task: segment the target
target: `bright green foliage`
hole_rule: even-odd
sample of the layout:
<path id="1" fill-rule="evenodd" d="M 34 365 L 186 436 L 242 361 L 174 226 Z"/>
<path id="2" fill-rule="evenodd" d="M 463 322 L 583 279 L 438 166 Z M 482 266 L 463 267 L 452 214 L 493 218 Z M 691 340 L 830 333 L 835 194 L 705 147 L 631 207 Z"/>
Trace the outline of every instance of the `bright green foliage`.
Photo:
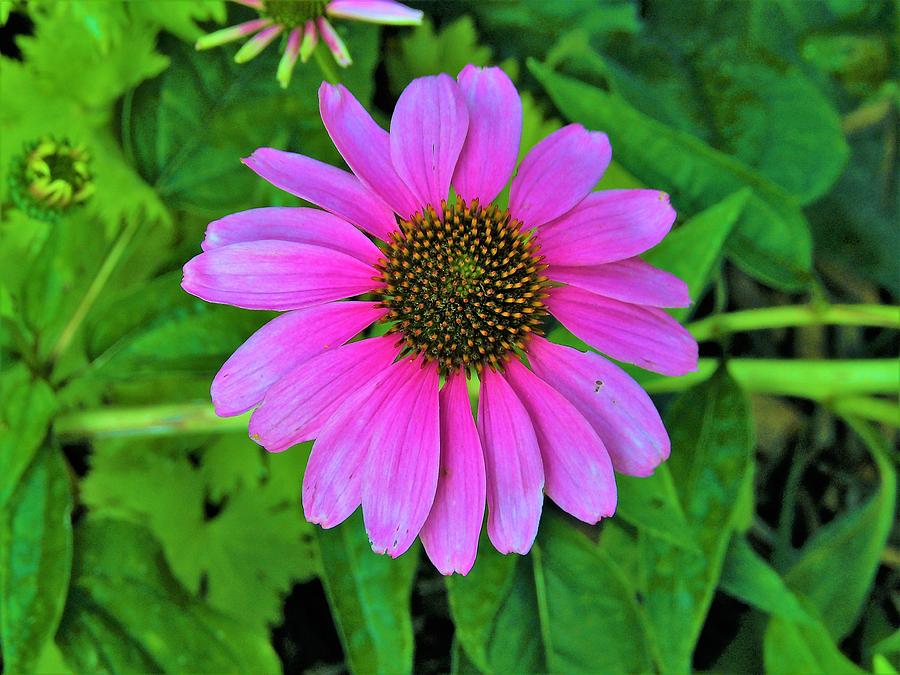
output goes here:
<path id="1" fill-rule="evenodd" d="M 98 445 L 92 459 L 92 470 L 84 484 L 82 497 L 94 510 L 146 524 L 161 544 L 174 574 L 188 590 L 197 593 L 204 577 L 208 604 L 251 625 L 278 622 L 282 596 L 294 581 L 307 579 L 318 570 L 318 552 L 312 540 L 312 528 L 298 514 L 299 481 L 306 454 L 297 451 L 262 462 L 259 447 L 244 437 L 225 436 L 203 450 L 200 468 L 193 468 L 185 454 L 168 451 L 155 442 L 116 441 Z M 213 517 L 205 514 L 208 499 L 221 510 Z M 235 471 L 248 469 L 236 478 Z"/>
<path id="2" fill-rule="evenodd" d="M 326 590 L 348 665 L 354 673 L 412 673 L 413 639 L 410 611 L 410 599 L 419 551 L 418 545 L 396 560 L 373 555 L 364 533 L 362 519 L 358 514 L 330 531 L 318 529 L 316 535 L 322 559 L 321 578 Z"/>
<path id="3" fill-rule="evenodd" d="M 7 672 L 31 672 L 44 645 L 52 639 L 61 617 L 68 587 L 72 555 L 72 529 L 70 519 L 72 504 L 71 486 L 65 462 L 55 448 L 43 447 L 38 452 L 29 469 L 22 478 L 7 507 L 0 512 L 0 637 L 5 648 L 3 654 Z"/>
<path id="4" fill-rule="evenodd" d="M 118 520 L 93 517 L 78 528 L 71 589 L 57 640 L 68 663 L 78 672 L 136 672 L 196 670 L 200 668 L 208 672 L 275 672 L 278 668 L 277 659 L 260 629 L 253 629 L 211 610 L 188 594 L 173 577 L 153 536 L 146 528 Z"/>

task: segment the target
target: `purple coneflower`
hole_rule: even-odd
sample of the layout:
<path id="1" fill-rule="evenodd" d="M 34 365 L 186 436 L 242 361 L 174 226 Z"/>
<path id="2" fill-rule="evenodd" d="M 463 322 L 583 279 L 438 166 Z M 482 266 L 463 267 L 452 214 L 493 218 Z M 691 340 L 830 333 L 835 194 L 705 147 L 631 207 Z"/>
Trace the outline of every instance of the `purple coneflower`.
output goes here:
<path id="1" fill-rule="evenodd" d="M 353 63 L 347 47 L 328 19 L 341 18 L 388 25 L 416 25 L 421 23 L 423 13 L 393 0 L 233 0 L 259 11 L 260 18 L 223 29 L 201 37 L 195 45 L 198 50 L 207 49 L 252 36 L 236 53 L 235 62 L 242 63 L 252 60 L 277 38 L 283 34 L 287 35 L 283 55 L 277 71 L 277 78 L 282 87 L 287 87 L 298 58 L 305 63 L 313 52 L 320 36 L 340 66 L 345 67 Z"/>
<path id="2" fill-rule="evenodd" d="M 516 167 L 523 112 L 515 86 L 499 68 L 465 67 L 456 80 L 443 74 L 414 80 L 401 95 L 386 133 L 344 86 L 321 85 L 320 113 L 331 137 L 353 174 L 301 155 L 261 147 L 244 162 L 268 182 L 325 209 L 273 207 L 232 214 L 209 224 L 201 254 L 185 265 L 183 288 L 204 300 L 246 308 L 286 311 L 254 334 L 222 367 L 211 388 L 217 414 L 237 415 L 256 407 L 250 421 L 250 435 L 273 453 L 316 438 L 303 482 L 303 505 L 307 519 L 332 528 L 361 507 L 374 551 L 399 556 L 420 536 L 431 560 L 442 573 L 467 573 L 473 564 L 487 501 L 487 535 L 499 552 L 528 552 L 535 538 L 545 493 L 564 510 L 590 524 L 613 514 L 617 499 L 614 471 L 645 477 L 670 454 L 669 439 L 651 399 L 628 374 L 602 356 L 549 342 L 540 329 L 551 314 L 579 338 L 614 358 L 672 376 L 696 370 L 697 345 L 688 332 L 660 308 L 689 305 L 686 284 L 636 257 L 663 239 L 676 219 L 667 195 L 655 190 L 592 191 L 612 158 L 607 135 L 572 124 L 554 132 L 529 151 L 511 182 L 508 208 L 497 199 Z M 480 387 L 477 422 L 473 419 L 467 385 L 475 373 Z M 373 323 L 381 336 L 349 341 Z"/>

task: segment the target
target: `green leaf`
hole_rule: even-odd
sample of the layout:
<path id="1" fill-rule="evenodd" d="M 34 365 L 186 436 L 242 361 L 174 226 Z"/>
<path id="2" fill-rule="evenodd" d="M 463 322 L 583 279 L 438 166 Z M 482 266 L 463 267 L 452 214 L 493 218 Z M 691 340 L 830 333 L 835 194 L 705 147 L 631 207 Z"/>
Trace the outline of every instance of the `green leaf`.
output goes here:
<path id="1" fill-rule="evenodd" d="M 602 532 L 599 544 L 593 542 L 564 516 L 549 510 L 544 513 L 538 541 L 532 555 L 544 646 L 548 672 L 583 673 L 608 672 L 650 672 L 655 655 L 642 614 L 640 596 L 633 579 L 628 577 L 615 561 L 616 551 L 605 546 Z"/>
<path id="2" fill-rule="evenodd" d="M 160 542 L 174 575 L 190 592 L 201 593 L 211 606 L 253 626 L 277 623 L 281 616 L 282 600 L 294 582 L 310 579 L 319 567 L 311 526 L 303 520 L 299 506 L 299 488 L 307 453 L 302 447 L 261 461 L 261 449 L 242 434 L 220 438 L 203 453 L 201 467 L 193 468 L 178 439 L 170 444 L 178 449 L 169 452 L 162 441 L 121 440 L 98 443 L 91 459 L 91 471 L 82 484 L 82 498 L 97 512 L 146 524 Z M 220 464 L 241 453 L 245 456 L 236 468 L 249 468 L 239 481 L 232 476 L 227 493 L 220 479 L 227 469 Z M 217 514 L 206 516 L 206 495 L 216 498 Z"/>
<path id="3" fill-rule="evenodd" d="M 750 196 L 750 191 L 744 188 L 701 212 L 670 233 L 662 242 L 642 256 L 648 262 L 677 276 L 687 283 L 692 302 L 695 306 L 711 279 L 725 244 L 734 226 L 738 222 Z M 668 311 L 676 318 L 683 319 L 689 314 L 691 308 L 676 308 Z"/>
<path id="4" fill-rule="evenodd" d="M 516 557 L 500 555 L 492 546 L 486 534 L 482 533 L 474 566 L 466 577 L 454 575 L 446 578 L 449 604 L 455 627 L 455 638 L 463 647 L 474 665 L 486 673 L 492 670 L 488 654 L 488 646 L 494 631 L 495 619 L 510 591 L 516 574 Z"/>
<path id="5" fill-rule="evenodd" d="M 45 644 L 55 633 L 62 614 L 68 588 L 72 559 L 72 529 L 70 520 L 72 497 L 67 465 L 58 450 L 45 446 L 39 452 L 7 505 L 0 513 L 0 636 L 2 640 L 4 667 L 8 673 L 33 672 Z"/>
<path id="6" fill-rule="evenodd" d="M 48 427 L 57 407 L 53 391 L 45 381 L 33 377 L 23 363 L 18 363 L 5 370 L 0 381 L 0 508 L 5 507 L 46 435 Z"/>
<path id="7" fill-rule="evenodd" d="M 617 475 L 618 502 L 616 516 L 675 546 L 699 551 L 692 531 L 687 522 L 668 468 L 663 465 L 656 469 L 653 475 L 648 477 L 638 477 L 623 475 Z"/>
<path id="8" fill-rule="evenodd" d="M 279 662 L 263 630 L 250 628 L 210 609 L 187 593 L 175 580 L 152 533 L 144 527 L 116 519 L 90 517 L 76 529 L 76 544 L 71 589 L 62 622 L 56 639 L 69 665 L 77 672 L 280 672 Z"/>
<path id="9" fill-rule="evenodd" d="M 347 663 L 352 673 L 408 673 L 412 671 L 414 643 L 410 602 L 413 581 L 419 554 L 418 544 L 396 560 L 374 554 L 368 542 L 361 518 L 358 514 L 331 530 L 316 529 L 322 563 L 321 577 L 344 650 Z"/>
<path id="10" fill-rule="evenodd" d="M 810 601 L 821 615 L 830 635 L 838 640 L 852 630 L 858 620 L 879 566 L 881 553 L 885 546 L 895 518 L 897 483 L 896 471 L 889 458 L 885 440 L 868 425 L 862 421 L 849 420 L 871 451 L 879 472 L 879 485 L 875 494 L 855 508 L 819 529 L 802 550 L 799 560 L 787 571 L 785 579 L 790 588 Z"/>
<path id="11" fill-rule="evenodd" d="M 385 61 L 392 91 L 398 95 L 414 78 L 446 72 L 455 77 L 466 65 L 485 66 L 491 61 L 492 49 L 479 44 L 474 22 L 470 16 L 464 15 L 456 20 L 441 27 L 440 31 L 435 31 L 433 23 L 427 18 L 418 26 L 393 41 L 385 57 Z"/>
<path id="12" fill-rule="evenodd" d="M 792 675 L 799 673 L 830 675 L 860 675 L 865 672 L 854 664 L 838 650 L 824 626 L 820 622 L 799 623 L 777 617 L 773 617 L 765 633 L 763 652 L 766 673 L 774 675 Z"/>
<path id="13" fill-rule="evenodd" d="M 702 553 L 696 553 L 677 547 L 646 532 L 639 530 L 641 587 L 645 598 L 644 608 L 660 658 L 659 667 L 662 672 L 687 672 L 690 668 L 692 654 L 719 579 L 726 550 L 734 527 L 744 478 L 752 468 L 752 440 L 748 405 L 742 390 L 721 370 L 710 380 L 683 394 L 670 406 L 665 417 L 672 444 L 672 452 L 668 463 L 689 523 Z"/>
<path id="14" fill-rule="evenodd" d="M 620 162 L 646 184 L 672 193 L 675 207 L 690 213 L 710 207 L 744 187 L 750 187 L 753 192 L 728 243 L 728 253 L 744 270 L 763 281 L 779 288 L 802 289 L 810 280 L 811 248 L 809 228 L 797 203 L 785 191 L 738 160 L 712 148 L 696 138 L 668 127 L 637 111 L 619 97 L 575 79 L 556 73 L 548 66 L 532 59 L 528 66 L 566 118 L 609 133 L 614 151 Z"/>
<path id="15" fill-rule="evenodd" d="M 776 616 L 793 621 L 802 622 L 811 620 L 799 601 L 775 569 L 754 550 L 745 538 L 736 536 L 732 540 L 725 559 L 720 585 L 724 591 L 756 608 Z"/>
<path id="16" fill-rule="evenodd" d="M 294 150 L 333 163 L 341 161 L 319 119 L 316 91 L 322 80 L 315 67 L 298 67 L 288 90 L 281 90 L 274 78 L 279 57 L 274 45 L 248 64 L 234 64 L 227 47 L 201 53 L 174 39 L 161 42 L 174 63 L 163 75 L 139 88 L 126 101 L 123 145 L 131 153 L 140 172 L 169 204 L 202 211 L 218 217 L 230 211 L 265 205 L 265 196 L 276 196 L 286 204 L 296 204 L 298 200 L 272 188 L 239 162 L 262 145 Z M 354 67 L 346 71 L 345 85 L 366 105 L 372 95 L 378 28 L 357 23 L 347 25 L 354 55 Z"/>
<path id="17" fill-rule="evenodd" d="M 180 0 L 176 2 L 161 3 L 155 2 L 133 2 L 128 4 L 128 9 L 131 16 L 138 21 L 157 25 L 184 40 L 192 42 L 202 35 L 203 31 L 196 25 L 195 21 L 206 21 L 213 20 L 219 23 L 225 22 L 227 15 L 225 4 L 222 0 Z"/>

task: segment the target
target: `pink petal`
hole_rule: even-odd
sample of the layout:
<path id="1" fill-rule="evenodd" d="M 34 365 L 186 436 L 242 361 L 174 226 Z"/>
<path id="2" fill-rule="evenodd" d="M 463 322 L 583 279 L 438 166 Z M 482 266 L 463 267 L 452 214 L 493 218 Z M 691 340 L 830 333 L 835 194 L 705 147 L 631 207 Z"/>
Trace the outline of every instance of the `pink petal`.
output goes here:
<path id="1" fill-rule="evenodd" d="M 611 148 L 606 134 L 599 132 L 590 132 L 577 124 L 570 124 L 549 135 L 534 147 L 523 160 L 511 184 L 510 195 L 510 211 L 513 216 L 523 222 L 526 228 L 538 227 L 568 212 L 587 196 L 600 179 L 611 159 Z"/>
<path id="2" fill-rule="evenodd" d="M 413 9 L 392 0 L 332 0 L 328 5 L 326 11 L 329 16 L 388 25 L 420 25 L 423 15 L 422 11 Z"/>
<path id="3" fill-rule="evenodd" d="M 470 202 L 477 197 L 483 205 L 493 201 L 505 186 L 515 168 L 522 131 L 522 105 L 519 95 L 509 77 L 498 67 L 481 68 L 468 64 L 457 77 L 469 111 L 469 124 L 468 133 L 453 176 L 453 184 L 456 191 L 465 201 Z"/>
<path id="4" fill-rule="evenodd" d="M 687 284 L 676 276 L 652 266 L 639 258 L 631 258 L 625 260 L 593 266 L 564 267 L 550 266 L 545 273 L 550 279 L 582 288 L 597 294 L 634 304 L 647 305 L 657 307 L 687 307 L 691 304 Z"/>
<path id="5" fill-rule="evenodd" d="M 667 194 L 653 190 L 611 190 L 592 193 L 570 212 L 559 218 L 542 226 L 538 234 L 542 253 L 550 264 L 565 266 L 596 265 L 627 259 L 645 251 L 660 242 L 670 230 L 676 217 Z"/>
<path id="6" fill-rule="evenodd" d="M 348 172 L 299 154 L 285 152 L 270 148 L 259 148 L 249 157 L 241 160 L 260 176 L 277 187 L 310 202 L 356 225 L 382 240 L 388 240 L 390 233 L 398 229 L 392 209 Z"/>
<path id="7" fill-rule="evenodd" d="M 316 437 L 329 418 L 348 397 L 388 367 L 398 353 L 395 335 L 363 340 L 325 351 L 291 370 L 267 391 L 262 403 L 251 416 L 249 427 L 251 437 L 270 451 L 277 452 Z"/>
<path id="8" fill-rule="evenodd" d="M 440 453 L 438 399 L 439 377 L 435 363 L 424 364 L 418 359 L 406 358 L 403 367 L 403 386 L 385 401 L 380 414 L 373 423 L 373 431 L 362 490 L 362 503 L 365 526 L 374 551 L 396 558 L 407 550 L 421 530 L 433 503 L 437 484 Z"/>
<path id="9" fill-rule="evenodd" d="M 289 241 L 318 246 L 344 253 L 364 263 L 372 265 L 382 254 L 379 249 L 361 232 L 345 220 L 319 209 L 296 207 L 264 207 L 231 214 L 212 222 L 208 225 L 202 247 L 206 251 L 236 243 L 263 240 Z"/>
<path id="10" fill-rule="evenodd" d="M 206 301 L 251 309 L 283 310 L 300 309 L 365 293 L 372 290 L 377 284 L 372 279 L 375 273 L 372 267 L 344 253 L 319 246 L 283 241 L 262 240 L 238 243 L 207 251 L 195 257 L 184 266 L 182 286 L 186 291 Z"/>
<path id="11" fill-rule="evenodd" d="M 397 213 L 406 219 L 422 207 L 393 168 L 391 158 L 389 134 L 377 124 L 344 85 L 323 83 L 319 90 L 320 113 L 327 130 L 338 150 L 360 181 L 383 199 Z"/>
<path id="12" fill-rule="evenodd" d="M 442 201 L 448 198 L 451 179 L 468 130 L 468 113 L 465 101 L 456 80 L 445 74 L 414 79 L 403 91 L 395 107 L 391 122 L 390 141 L 391 157 L 396 171 L 422 205 L 431 204 L 439 214 L 442 209 Z"/>
<path id="13" fill-rule="evenodd" d="M 433 505 L 420 535 L 428 556 L 439 571 L 446 575 L 454 573 L 467 574 L 474 564 L 485 510 L 486 486 L 484 457 L 471 409 L 466 378 L 462 371 L 457 371 L 448 377 L 440 394 L 440 432 L 441 450 L 439 479 Z"/>
<path id="14" fill-rule="evenodd" d="M 571 286 L 552 288 L 546 302 L 549 310 L 567 329 L 596 349 L 618 360 L 666 375 L 681 375 L 697 370 L 698 354 L 697 343 L 687 330 L 664 311 L 656 308 L 630 304 L 602 296 Z"/>
<path id="15" fill-rule="evenodd" d="M 616 471 L 629 475 L 650 476 L 657 466 L 668 458 L 670 451 L 669 437 L 657 411 L 647 393 L 623 370 L 599 355 L 591 352 L 585 353 L 536 337 L 529 343 L 528 358 L 535 373 L 560 393 L 580 411 L 603 441 Z"/>
<path id="16" fill-rule="evenodd" d="M 303 479 L 302 499 L 305 517 L 311 522 L 317 523 L 326 528 L 334 527 L 350 516 L 362 502 L 362 480 L 376 421 L 383 412 L 384 401 L 395 394 L 405 383 L 405 378 L 397 376 L 406 374 L 401 364 L 394 364 L 366 384 L 351 394 L 323 426 L 313 447 Z"/>
<path id="17" fill-rule="evenodd" d="M 304 24 L 303 37 L 300 48 L 300 58 L 303 63 L 306 63 L 312 54 L 318 42 L 318 32 L 314 21 L 309 20 Z"/>
<path id="18" fill-rule="evenodd" d="M 220 46 L 239 39 L 246 36 L 251 35 L 271 24 L 273 20 L 266 18 L 260 18 L 222 29 L 206 35 L 201 36 L 197 41 L 195 47 L 198 50 L 202 50 Z"/>
<path id="19" fill-rule="evenodd" d="M 279 36 L 284 29 L 284 25 L 276 24 L 262 30 L 244 44 L 234 56 L 234 61 L 239 64 L 248 62 L 257 56 L 273 41 Z"/>
<path id="20" fill-rule="evenodd" d="M 286 89 L 289 85 L 299 54 L 301 45 L 302 29 L 298 27 L 293 29 L 290 33 L 288 37 L 287 43 L 278 67 L 276 76 L 282 88 Z"/>
<path id="21" fill-rule="evenodd" d="M 502 553 L 515 552 L 525 554 L 530 550 L 536 535 L 543 503 L 544 474 L 538 442 L 527 411 L 503 377 L 486 367 L 482 372 L 481 389 L 478 412 L 478 428 L 485 459 L 488 512 L 487 531 L 492 544 Z"/>
<path id="22" fill-rule="evenodd" d="M 546 494 L 564 510 L 582 521 L 593 524 L 615 512 L 617 496 L 613 466 L 602 442 L 589 423 L 576 408 L 551 386 L 531 372 L 517 359 L 510 359 L 506 369 L 506 379 L 528 412 L 539 444 L 544 468 Z"/>
<path id="23" fill-rule="evenodd" d="M 324 17 L 317 17 L 316 22 L 319 32 L 332 54 L 336 62 L 342 67 L 346 67 L 352 64 L 352 60 L 345 44 L 330 22 Z"/>
<path id="24" fill-rule="evenodd" d="M 311 358 L 327 350 L 338 347 L 385 314 L 386 310 L 373 302 L 348 302 L 331 303 L 286 313 L 272 320 L 257 331 L 226 361 L 213 380 L 211 393 L 216 412 L 220 416 L 238 415 L 250 409 L 262 400 L 267 390 L 284 375 Z"/>

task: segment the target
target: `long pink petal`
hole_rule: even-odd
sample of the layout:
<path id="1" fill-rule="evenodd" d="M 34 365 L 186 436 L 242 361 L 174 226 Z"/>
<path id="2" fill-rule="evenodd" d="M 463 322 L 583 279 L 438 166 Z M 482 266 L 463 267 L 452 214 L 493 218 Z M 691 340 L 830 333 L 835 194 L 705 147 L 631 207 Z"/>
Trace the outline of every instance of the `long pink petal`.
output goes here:
<path id="1" fill-rule="evenodd" d="M 590 132 L 577 124 L 570 124 L 549 135 L 534 147 L 523 160 L 511 184 L 510 193 L 510 211 L 513 216 L 523 222 L 526 228 L 538 227 L 568 212 L 587 196 L 600 179 L 611 159 L 611 148 L 606 134 L 599 132 Z"/>
<path id="2" fill-rule="evenodd" d="M 300 154 L 290 153 L 270 148 L 260 148 L 241 161 L 260 176 L 277 187 L 319 206 L 332 213 L 347 220 L 380 239 L 388 241 L 390 233 L 398 229 L 393 211 L 383 200 L 363 185 L 355 176 L 350 173 Z"/>
<path id="3" fill-rule="evenodd" d="M 202 50 L 220 46 L 247 36 L 253 34 L 271 24 L 273 20 L 266 18 L 260 18 L 225 28 L 200 37 L 195 44 L 196 50 Z"/>
<path id="4" fill-rule="evenodd" d="M 506 379 L 528 412 L 539 444 L 544 468 L 546 494 L 564 510 L 582 521 L 593 524 L 615 512 L 617 495 L 613 466 L 604 444 L 581 413 L 555 389 L 530 371 L 516 358 L 507 363 Z"/>
<path id="5" fill-rule="evenodd" d="M 316 19 L 317 28 L 319 32 L 332 54 L 338 64 L 343 67 L 347 67 L 352 64 L 352 60 L 348 50 L 344 42 L 335 29 L 326 18 L 321 16 Z"/>
<path id="6" fill-rule="evenodd" d="M 290 32 L 284 52 L 278 66 L 276 76 L 282 88 L 286 89 L 289 85 L 300 52 L 302 33 L 302 29 L 297 27 Z"/>
<path id="7" fill-rule="evenodd" d="M 326 13 L 332 17 L 348 19 L 388 25 L 419 25 L 423 17 L 423 11 L 413 9 L 392 0 L 331 0 L 326 9 Z"/>
<path id="8" fill-rule="evenodd" d="M 482 373 L 477 425 L 485 459 L 488 512 L 487 529 L 490 540 L 500 553 L 515 552 L 525 554 L 530 550 L 536 535 L 543 503 L 544 474 L 538 442 L 528 413 L 509 385 L 500 374 L 486 368 Z"/>
<path id="9" fill-rule="evenodd" d="M 668 458 L 670 451 L 670 441 L 659 414 L 647 393 L 624 371 L 598 354 L 590 352 L 585 353 L 536 337 L 529 343 L 528 358 L 535 373 L 560 393 L 580 411 L 603 441 L 611 458 L 615 470 L 628 475 L 645 476 L 651 475 L 656 467 Z"/>
<path id="10" fill-rule="evenodd" d="M 389 135 L 371 117 L 345 86 L 323 83 L 319 90 L 320 113 L 326 128 L 336 147 L 359 180 L 382 199 L 397 213 L 406 219 L 422 207 L 393 168 Z"/>
<path id="11" fill-rule="evenodd" d="M 541 250 L 548 263 L 563 266 L 597 265 L 631 258 L 658 244 L 671 229 L 676 217 L 667 194 L 659 191 L 641 190 L 611 190 L 592 193 L 577 206 L 563 216 L 542 226 L 538 234 Z"/>
<path id="12" fill-rule="evenodd" d="M 661 309 L 630 304 L 595 294 L 573 286 L 552 288 L 546 302 L 548 309 L 566 328 L 590 345 L 616 359 L 665 375 L 682 375 L 697 370 L 698 354 L 697 343 L 687 330 Z"/>
<path id="13" fill-rule="evenodd" d="M 271 452 L 278 452 L 317 436 L 322 427 L 347 398 L 388 367 L 398 353 L 395 335 L 363 340 L 328 350 L 292 369 L 267 391 L 262 403 L 251 416 L 249 427 L 251 437 Z"/>
<path id="14" fill-rule="evenodd" d="M 385 553 L 395 558 L 406 551 L 419 533 L 430 511 L 436 491 L 440 455 L 438 399 L 439 378 L 436 364 L 424 364 L 418 359 L 405 358 L 403 387 L 384 402 L 380 415 L 373 422 L 373 431 L 362 490 L 363 520 L 375 553 Z"/>
<path id="15" fill-rule="evenodd" d="M 375 423 L 382 412 L 383 403 L 404 385 L 405 379 L 397 375 L 406 375 L 401 364 L 394 364 L 350 395 L 325 424 L 319 433 L 312 450 L 303 480 L 302 502 L 306 519 L 327 528 L 334 527 L 351 515 L 362 502 L 362 487 L 365 466 L 370 449 Z"/>
<path id="16" fill-rule="evenodd" d="M 440 433 L 441 451 L 439 479 L 433 505 L 420 536 L 430 560 L 441 573 L 447 575 L 454 573 L 467 574 L 474 564 L 485 510 L 486 486 L 484 457 L 470 406 L 466 377 L 460 370 L 448 377 L 440 394 Z"/>
<path id="17" fill-rule="evenodd" d="M 691 303 L 687 284 L 677 277 L 663 270 L 658 269 L 638 258 L 632 258 L 600 265 L 569 267 L 550 266 L 544 274 L 552 280 L 579 287 L 597 294 L 634 304 L 647 305 L 657 307 L 688 307 Z"/>
<path id="18" fill-rule="evenodd" d="M 208 225 L 202 247 L 206 251 L 236 243 L 263 240 L 290 241 L 324 247 L 344 253 L 364 263 L 371 265 L 383 254 L 362 232 L 345 220 L 319 209 L 299 207 L 264 207 L 231 214 L 212 222 Z"/>
<path id="19" fill-rule="evenodd" d="M 465 101 L 456 80 L 445 74 L 414 79 L 404 90 L 397 103 L 391 120 L 390 135 L 391 158 L 396 171 L 417 198 L 420 204 L 430 204 L 440 214 L 442 201 L 448 198 L 451 179 L 466 136 L 469 120 Z"/>
<path id="20" fill-rule="evenodd" d="M 286 313 L 272 320 L 257 331 L 226 361 L 213 380 L 211 394 L 216 413 L 221 416 L 238 415 L 252 408 L 262 400 L 267 390 L 284 375 L 303 363 L 323 352 L 340 346 L 387 312 L 376 303 L 347 301 L 326 304 Z"/>
<path id="21" fill-rule="evenodd" d="M 314 21 L 309 20 L 304 24 L 303 37 L 300 48 L 300 58 L 303 63 L 306 63 L 312 54 L 318 42 L 318 32 Z"/>
<path id="22" fill-rule="evenodd" d="M 273 41 L 283 32 L 284 26 L 277 24 L 265 28 L 245 43 L 234 56 L 234 61 L 239 64 L 248 62 L 258 55 Z"/>
<path id="23" fill-rule="evenodd" d="M 522 105 L 518 92 L 508 76 L 499 67 L 481 68 L 468 64 L 458 75 L 459 84 L 469 110 L 469 124 L 468 133 L 453 176 L 453 185 L 458 194 L 468 202 L 476 198 L 484 205 L 490 202 L 501 192 L 514 170 L 519 149 L 522 127 Z"/>
<path id="24" fill-rule="evenodd" d="M 362 294 L 372 290 L 377 285 L 372 279 L 375 273 L 372 267 L 344 253 L 319 246 L 284 241 L 262 240 L 232 244 L 201 253 L 184 265 L 182 286 L 186 291 L 209 302 L 231 305 L 248 309 L 284 310 L 299 309 Z"/>

